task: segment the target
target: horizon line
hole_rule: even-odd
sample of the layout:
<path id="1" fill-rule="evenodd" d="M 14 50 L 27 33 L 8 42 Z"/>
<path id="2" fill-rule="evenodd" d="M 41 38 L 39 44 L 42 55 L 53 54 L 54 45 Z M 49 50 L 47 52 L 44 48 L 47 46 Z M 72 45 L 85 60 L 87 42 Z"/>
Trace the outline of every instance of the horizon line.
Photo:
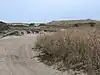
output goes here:
<path id="1" fill-rule="evenodd" d="M 93 20 L 100 21 L 99 19 L 57 19 L 55 20 L 42 21 L 12 21 L 0 20 L 1 21 L 8 23 L 46 23 L 54 21 L 62 21 L 75 20 Z"/>

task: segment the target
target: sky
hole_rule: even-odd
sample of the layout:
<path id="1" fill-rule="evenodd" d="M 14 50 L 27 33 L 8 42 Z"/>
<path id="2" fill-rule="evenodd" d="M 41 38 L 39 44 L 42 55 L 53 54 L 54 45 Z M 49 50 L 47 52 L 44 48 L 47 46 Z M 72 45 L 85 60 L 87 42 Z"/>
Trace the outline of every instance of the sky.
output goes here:
<path id="1" fill-rule="evenodd" d="M 10 22 L 45 22 L 55 20 L 61 20 L 78 19 L 91 19 L 100 20 L 100 0 L 0 0 L 0 20 L 2 20 Z"/>

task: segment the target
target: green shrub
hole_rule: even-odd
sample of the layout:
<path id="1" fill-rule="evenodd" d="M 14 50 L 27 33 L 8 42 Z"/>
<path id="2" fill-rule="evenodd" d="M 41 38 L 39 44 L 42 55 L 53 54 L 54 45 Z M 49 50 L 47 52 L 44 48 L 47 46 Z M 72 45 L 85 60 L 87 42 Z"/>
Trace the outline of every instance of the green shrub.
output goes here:
<path id="1" fill-rule="evenodd" d="M 88 73 L 88 75 L 90 75 L 92 73 L 96 73 L 96 75 L 100 75 L 100 47 L 99 49 L 100 45 L 100 36 L 99 32 L 94 29 L 76 30 L 78 29 L 70 29 L 65 32 L 59 32 L 52 35 L 48 35 L 40 36 L 37 41 L 36 43 L 35 50 L 40 54 L 36 57 L 38 57 L 40 61 L 47 65 L 52 66 L 53 66 L 57 69 L 61 71 L 64 71 L 72 69 L 74 71 L 82 71 L 86 73 Z"/>

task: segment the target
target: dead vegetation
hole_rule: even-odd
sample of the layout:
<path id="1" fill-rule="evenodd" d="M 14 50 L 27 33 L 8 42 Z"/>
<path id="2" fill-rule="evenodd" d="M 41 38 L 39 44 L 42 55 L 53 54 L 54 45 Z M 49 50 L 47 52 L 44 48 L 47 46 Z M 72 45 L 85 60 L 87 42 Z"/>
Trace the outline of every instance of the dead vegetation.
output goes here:
<path id="1" fill-rule="evenodd" d="M 53 66 L 54 68 L 59 70 L 62 71 L 67 71 L 71 69 L 72 70 L 75 72 L 76 71 L 87 73 L 89 75 L 100 75 L 100 31 L 94 28 L 89 28 L 85 29 L 81 28 L 73 28 L 71 29 L 67 29 L 66 31 L 62 32 L 58 32 L 52 35 L 48 35 L 40 36 L 37 41 L 36 43 L 35 50 L 40 54 L 36 57 L 38 57 L 40 61 L 49 66 Z"/>

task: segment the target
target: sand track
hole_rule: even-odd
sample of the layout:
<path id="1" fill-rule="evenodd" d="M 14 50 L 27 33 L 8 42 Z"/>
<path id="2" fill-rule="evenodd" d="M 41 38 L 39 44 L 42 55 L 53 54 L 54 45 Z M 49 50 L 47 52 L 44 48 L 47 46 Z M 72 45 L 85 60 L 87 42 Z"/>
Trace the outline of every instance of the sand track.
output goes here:
<path id="1" fill-rule="evenodd" d="M 0 39 L 0 75 L 56 75 L 54 70 L 53 69 L 48 67 L 41 63 L 38 63 L 35 59 L 31 59 L 35 54 L 36 53 L 32 52 L 31 48 L 34 47 L 34 44 L 36 40 L 37 35 L 28 35 L 26 36 L 14 37 L 10 36 L 12 37 L 7 37 Z"/>

